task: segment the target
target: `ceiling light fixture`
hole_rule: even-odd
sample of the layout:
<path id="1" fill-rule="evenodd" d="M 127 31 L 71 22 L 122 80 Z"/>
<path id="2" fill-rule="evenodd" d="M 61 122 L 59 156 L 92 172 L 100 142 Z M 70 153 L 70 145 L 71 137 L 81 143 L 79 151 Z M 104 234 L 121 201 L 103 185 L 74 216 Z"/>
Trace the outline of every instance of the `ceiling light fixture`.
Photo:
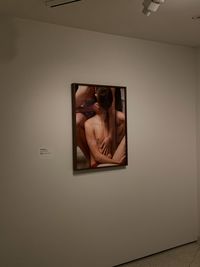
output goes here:
<path id="1" fill-rule="evenodd" d="M 63 5 L 69 4 L 75 2 L 82 1 L 80 0 L 45 0 L 46 7 L 47 6 L 53 8 L 53 7 L 57 7 Z"/>
<path id="2" fill-rule="evenodd" d="M 192 19 L 195 20 L 200 20 L 200 15 L 196 15 L 198 16 L 193 16 Z"/>
<path id="3" fill-rule="evenodd" d="M 165 2 L 165 0 L 144 0 L 143 5 L 144 6 L 143 9 L 143 13 L 148 16 L 150 16 L 151 12 L 156 12 L 161 4 Z"/>

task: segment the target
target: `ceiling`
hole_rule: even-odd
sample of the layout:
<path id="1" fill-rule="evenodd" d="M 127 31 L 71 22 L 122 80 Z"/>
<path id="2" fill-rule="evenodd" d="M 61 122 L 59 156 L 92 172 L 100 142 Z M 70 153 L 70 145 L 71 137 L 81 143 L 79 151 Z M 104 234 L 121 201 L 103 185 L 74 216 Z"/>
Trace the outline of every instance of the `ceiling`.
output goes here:
<path id="1" fill-rule="evenodd" d="M 0 15 L 13 16 L 22 18 L 35 20 L 63 25 L 84 29 L 100 32 L 114 34 L 128 37 L 132 37 L 175 44 L 197 47 L 200 46 L 200 20 L 193 20 L 192 17 L 196 15 L 200 15 L 200 0 L 166 0 L 164 4 L 162 4 L 157 12 L 148 17 L 142 14 L 142 4 L 143 0 L 84 0 L 55 8 L 50 8 L 46 7 L 43 0 L 0 0 Z"/>

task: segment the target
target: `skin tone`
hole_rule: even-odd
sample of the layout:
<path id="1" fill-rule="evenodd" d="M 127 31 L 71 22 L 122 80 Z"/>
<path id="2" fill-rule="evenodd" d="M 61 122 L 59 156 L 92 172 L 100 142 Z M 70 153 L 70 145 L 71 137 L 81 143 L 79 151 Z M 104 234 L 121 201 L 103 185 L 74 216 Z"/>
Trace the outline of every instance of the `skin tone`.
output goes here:
<path id="1" fill-rule="evenodd" d="M 85 102 L 88 98 L 92 98 L 95 94 L 95 87 L 87 86 L 79 86 L 78 90 L 77 91 L 75 96 L 76 100 L 76 108 L 78 108 L 85 103 Z"/>
<path id="2" fill-rule="evenodd" d="M 89 86 L 79 86 L 75 96 L 76 98 L 76 126 L 77 128 L 76 135 L 77 144 L 80 148 L 88 161 L 90 161 L 90 165 L 93 167 L 97 166 L 99 163 L 122 164 L 125 158 L 125 141 L 121 142 L 125 134 L 124 129 L 124 123 L 125 119 L 123 113 L 115 110 L 115 88 L 111 88 L 112 93 L 113 97 L 112 105 L 107 112 L 100 107 L 98 103 L 93 104 L 90 108 L 91 110 L 95 111 L 96 115 L 89 120 L 84 114 L 84 105 L 87 100 L 94 98 L 95 94 L 95 87 Z"/>
<path id="3" fill-rule="evenodd" d="M 109 128 L 108 135 L 104 137 L 104 138 L 100 145 L 100 149 L 101 149 L 103 154 L 113 154 L 116 149 L 116 132 L 115 125 L 116 121 L 115 120 L 116 116 L 115 103 L 115 88 L 111 88 L 113 99 L 112 104 L 108 111 L 109 117 Z"/>
<path id="4" fill-rule="evenodd" d="M 86 139 L 85 135 L 85 131 L 84 124 L 87 119 L 85 115 L 83 113 L 79 112 L 80 107 L 84 104 L 87 99 L 94 97 L 95 92 L 95 88 L 94 87 L 84 86 L 79 86 L 75 96 L 76 100 L 76 107 L 77 111 L 76 116 L 76 135 L 77 145 L 79 146 L 83 153 L 86 159 L 90 160 L 90 155 L 89 150 Z"/>
<path id="5" fill-rule="evenodd" d="M 84 124 L 86 120 L 86 117 L 81 113 L 77 113 L 76 116 L 76 128 L 77 126 L 76 135 L 77 145 L 79 146 L 83 153 L 87 160 L 88 159 L 89 161 L 89 150 L 86 139 L 85 132 Z"/>
<path id="6" fill-rule="evenodd" d="M 124 122 L 125 121 L 123 112 L 116 112 L 117 132 L 118 139 L 117 142 L 117 148 L 112 155 L 109 150 L 104 149 L 102 146 L 103 141 L 109 136 L 109 120 L 107 112 L 102 108 L 101 108 L 97 102 L 97 105 L 96 115 L 85 122 L 85 127 L 86 139 L 90 150 L 91 156 L 91 167 L 95 166 L 101 163 L 105 163 L 116 164 L 118 165 L 123 163 L 125 159 L 125 139 L 124 135 L 125 131 Z"/>

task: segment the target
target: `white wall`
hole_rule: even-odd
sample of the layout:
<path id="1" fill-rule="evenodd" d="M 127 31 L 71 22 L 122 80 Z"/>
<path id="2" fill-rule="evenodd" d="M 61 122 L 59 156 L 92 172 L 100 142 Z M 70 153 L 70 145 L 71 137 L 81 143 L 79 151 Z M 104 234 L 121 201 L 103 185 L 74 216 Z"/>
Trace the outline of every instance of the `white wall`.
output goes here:
<path id="1" fill-rule="evenodd" d="M 197 98 L 197 166 L 198 184 L 198 204 L 198 238 L 200 242 L 200 48 L 198 48 L 197 51 L 197 77 L 198 77 L 197 81 L 198 85 Z"/>
<path id="2" fill-rule="evenodd" d="M 196 64 L 195 53 L 193 49 L 91 32 L 47 24 L 16 19 L 2 23 L 0 56 L 1 120 L 1 183 L 0 187 L 1 219 L 0 258 L 1 266 L 16 267 L 110 267 L 133 259 L 196 240 L 197 236 L 197 209 L 196 138 L 196 119 L 195 114 L 196 102 Z M 128 100 L 128 132 L 129 166 L 125 169 L 86 173 L 74 175 L 72 169 L 71 92 L 69 85 L 73 82 L 120 85 L 127 86 Z M 51 150 L 52 155 L 47 159 L 39 157 L 39 148 L 44 146 Z"/>

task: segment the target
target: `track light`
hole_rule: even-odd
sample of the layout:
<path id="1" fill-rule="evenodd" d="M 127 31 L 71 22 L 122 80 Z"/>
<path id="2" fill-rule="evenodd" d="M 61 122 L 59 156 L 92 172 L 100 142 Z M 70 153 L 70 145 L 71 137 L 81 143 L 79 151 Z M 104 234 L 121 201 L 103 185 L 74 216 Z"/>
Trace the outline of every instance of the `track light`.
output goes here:
<path id="1" fill-rule="evenodd" d="M 143 13 L 148 16 L 150 16 L 151 12 L 156 12 L 158 9 L 160 5 L 161 4 L 165 2 L 165 0 L 144 0 L 143 4 L 144 8 L 143 9 Z"/>
<path id="2" fill-rule="evenodd" d="M 45 0 L 45 2 L 46 6 L 54 8 L 52 7 L 55 7 L 68 4 L 75 2 L 82 1 L 80 0 Z"/>

